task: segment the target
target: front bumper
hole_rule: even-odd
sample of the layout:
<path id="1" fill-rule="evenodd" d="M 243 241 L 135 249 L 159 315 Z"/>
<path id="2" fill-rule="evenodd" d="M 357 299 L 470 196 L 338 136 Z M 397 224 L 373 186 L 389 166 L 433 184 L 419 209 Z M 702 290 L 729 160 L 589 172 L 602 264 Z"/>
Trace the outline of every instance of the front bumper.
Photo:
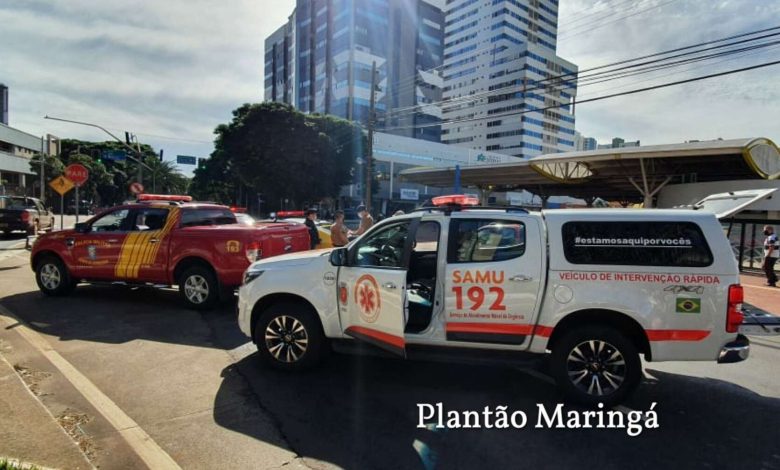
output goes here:
<path id="1" fill-rule="evenodd" d="M 723 346 L 720 352 L 717 362 L 721 364 L 734 363 L 744 361 L 749 357 L 750 345 L 749 339 L 740 333 L 735 340 Z"/>

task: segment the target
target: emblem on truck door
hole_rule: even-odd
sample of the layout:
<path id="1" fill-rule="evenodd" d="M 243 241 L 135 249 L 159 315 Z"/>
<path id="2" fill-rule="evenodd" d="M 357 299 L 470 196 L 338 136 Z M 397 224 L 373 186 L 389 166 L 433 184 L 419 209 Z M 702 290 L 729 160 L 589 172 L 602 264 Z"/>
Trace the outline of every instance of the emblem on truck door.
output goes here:
<path id="1" fill-rule="evenodd" d="M 240 242 L 236 240 L 230 240 L 226 242 L 226 251 L 229 253 L 238 253 L 240 249 Z"/>
<path id="2" fill-rule="evenodd" d="M 361 318 L 368 323 L 372 323 L 376 321 L 379 315 L 380 311 L 381 302 L 378 284 L 374 277 L 370 275 L 362 275 L 355 284 L 355 290 L 354 294 L 355 300 L 359 308 Z"/>

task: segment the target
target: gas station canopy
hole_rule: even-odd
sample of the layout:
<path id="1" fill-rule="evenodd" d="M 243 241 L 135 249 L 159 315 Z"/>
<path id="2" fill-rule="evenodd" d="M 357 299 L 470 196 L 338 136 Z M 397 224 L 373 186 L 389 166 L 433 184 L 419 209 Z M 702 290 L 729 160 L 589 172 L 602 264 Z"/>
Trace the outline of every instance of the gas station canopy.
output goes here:
<path id="1" fill-rule="evenodd" d="M 691 142 L 687 143 L 638 147 L 617 148 L 549 154 L 509 163 L 476 165 L 460 168 L 461 184 L 465 187 L 498 190 L 525 190 L 543 197 L 554 196 L 568 196 L 586 199 L 597 198 L 627 202 L 644 202 L 646 207 L 651 207 L 653 198 L 666 184 L 751 179 L 776 179 L 780 177 L 780 150 L 771 140 L 764 138 L 740 139 Z M 438 187 L 452 187 L 455 179 L 456 168 L 412 168 L 400 173 L 404 181 Z"/>

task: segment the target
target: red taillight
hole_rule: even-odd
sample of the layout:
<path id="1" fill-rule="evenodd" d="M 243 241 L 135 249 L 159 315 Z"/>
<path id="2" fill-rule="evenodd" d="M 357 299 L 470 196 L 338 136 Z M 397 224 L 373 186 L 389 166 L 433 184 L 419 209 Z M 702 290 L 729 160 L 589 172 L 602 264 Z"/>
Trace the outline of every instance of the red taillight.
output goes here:
<path id="1" fill-rule="evenodd" d="M 262 257 L 262 243 L 255 241 L 256 242 L 251 242 L 246 245 L 246 256 L 250 263 L 254 262 L 258 260 Z"/>
<path id="2" fill-rule="evenodd" d="M 22 211 L 21 216 L 22 221 L 27 222 L 29 219 L 30 215 L 28 212 L 24 211 Z"/>
<path id="3" fill-rule="evenodd" d="M 744 298 L 743 286 L 737 284 L 729 286 L 728 297 L 728 301 L 726 325 L 726 332 L 730 333 L 734 333 L 738 332 L 739 327 L 742 323 L 744 318 L 742 311 L 742 305 Z"/>

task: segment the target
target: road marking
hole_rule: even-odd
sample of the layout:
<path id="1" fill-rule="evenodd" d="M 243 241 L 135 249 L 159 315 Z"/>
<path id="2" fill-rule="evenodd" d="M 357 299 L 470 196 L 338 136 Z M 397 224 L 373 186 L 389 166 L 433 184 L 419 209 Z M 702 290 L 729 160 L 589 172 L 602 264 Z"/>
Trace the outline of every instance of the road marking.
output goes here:
<path id="1" fill-rule="evenodd" d="M 4 307 L 0 304 L 0 322 L 6 324 L 8 328 L 12 327 L 32 346 L 52 363 L 65 377 L 109 422 L 150 469 L 177 469 L 181 468 L 143 429 L 106 395 L 85 376 L 56 351 L 52 347 L 41 335 L 29 328 Z"/>

